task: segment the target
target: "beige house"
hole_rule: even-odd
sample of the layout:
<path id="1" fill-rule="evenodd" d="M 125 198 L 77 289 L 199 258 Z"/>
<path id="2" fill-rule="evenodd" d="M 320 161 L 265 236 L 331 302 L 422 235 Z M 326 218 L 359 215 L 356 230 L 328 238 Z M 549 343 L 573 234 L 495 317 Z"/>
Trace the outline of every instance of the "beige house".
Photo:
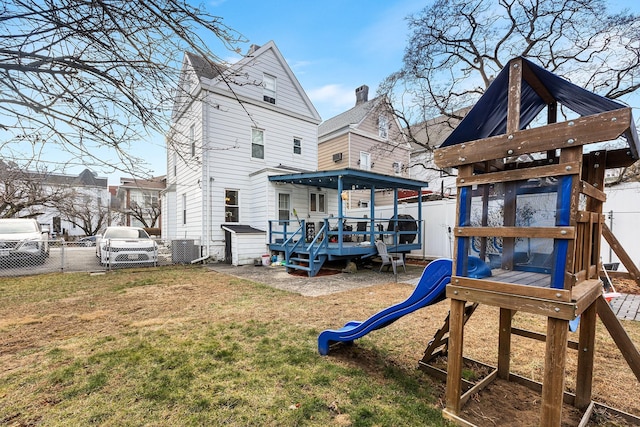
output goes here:
<path id="1" fill-rule="evenodd" d="M 318 170 L 326 171 L 348 168 L 369 171 L 386 175 L 408 178 L 411 147 L 406 140 L 397 119 L 383 97 L 378 97 L 368 100 L 368 86 L 364 85 L 355 89 L 356 103 L 354 107 L 321 123 L 318 129 Z M 348 191 L 347 209 L 369 206 L 370 193 Z M 387 204 L 393 201 L 392 194 L 387 201 L 382 193 L 376 196 L 376 204 Z"/>

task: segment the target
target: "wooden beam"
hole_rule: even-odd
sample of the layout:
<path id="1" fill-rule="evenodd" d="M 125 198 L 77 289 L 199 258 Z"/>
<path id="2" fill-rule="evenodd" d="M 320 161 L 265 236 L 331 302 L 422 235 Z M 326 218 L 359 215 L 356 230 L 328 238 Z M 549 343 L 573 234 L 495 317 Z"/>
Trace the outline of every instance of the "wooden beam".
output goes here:
<path id="1" fill-rule="evenodd" d="M 454 237 L 502 237 L 525 238 L 542 238 L 565 239 L 575 239 L 575 227 L 566 226 L 554 227 L 527 227 L 505 226 L 498 227 L 455 227 L 454 232 Z"/>
<path id="2" fill-rule="evenodd" d="M 505 308 L 500 308 L 499 327 L 498 363 L 497 373 L 500 379 L 508 380 L 510 369 L 511 330 L 512 324 L 513 311 Z"/>
<path id="3" fill-rule="evenodd" d="M 631 279 L 635 280 L 636 282 L 640 284 L 640 271 L 626 251 L 624 249 L 618 240 L 613 234 L 607 225 L 604 222 L 602 225 L 602 234 L 603 236 L 627 270 Z"/>
<path id="4" fill-rule="evenodd" d="M 526 330 L 519 328 L 512 328 L 512 334 L 515 335 L 543 342 L 546 342 L 546 335 L 532 331 Z M 569 340 L 567 344 L 567 348 L 574 350 L 578 350 L 579 346 L 578 342 Z"/>
<path id="5" fill-rule="evenodd" d="M 447 286 L 446 294 L 451 300 L 472 301 L 482 303 L 493 306 L 531 313 L 566 320 L 573 320 L 576 316 L 577 304 L 572 302 L 555 301 L 529 297 L 518 295 L 487 291 L 452 285 Z"/>
<path id="6" fill-rule="evenodd" d="M 628 148 L 607 151 L 607 157 L 605 167 L 606 169 L 610 169 L 630 166 L 635 163 L 638 159 L 634 157 L 632 151 Z"/>
<path id="7" fill-rule="evenodd" d="M 451 285 L 507 294 L 514 294 L 526 297 L 556 301 L 569 302 L 573 300 L 571 291 L 562 289 L 553 289 L 546 287 L 532 286 L 494 281 L 487 279 L 476 279 L 456 276 L 452 276 L 451 281 Z M 447 290 L 447 297 L 456 297 L 449 295 Z"/>
<path id="8" fill-rule="evenodd" d="M 446 409 L 453 414 L 458 415 L 461 409 L 461 385 L 463 357 L 463 340 L 465 301 L 455 300 L 451 300 L 450 319 L 449 353 L 448 358 L 447 372 L 448 372 L 446 387 Z"/>
<path id="9" fill-rule="evenodd" d="M 562 176 L 572 174 L 579 174 L 579 162 L 577 162 L 560 165 L 556 164 L 547 166 L 542 166 L 533 168 L 519 169 L 481 174 L 463 178 L 458 177 L 456 181 L 458 187 L 485 184 L 490 184 L 498 182 L 518 181 L 536 178 Z"/>
<path id="10" fill-rule="evenodd" d="M 523 63 L 523 69 L 522 74 L 523 78 L 540 97 L 547 105 L 556 104 L 556 100 L 550 92 L 542 82 L 537 77 L 526 63 Z"/>
<path id="11" fill-rule="evenodd" d="M 579 330 L 579 346 L 576 379 L 576 395 L 575 406 L 579 409 L 583 410 L 589 406 L 591 402 L 593 375 L 595 348 L 595 339 L 597 312 L 596 304 L 592 304 L 581 314 Z"/>
<path id="12" fill-rule="evenodd" d="M 613 140 L 622 134 L 629 128 L 632 118 L 630 107 L 578 118 L 568 121 L 551 124 L 537 128 L 526 129 L 437 149 L 435 153 L 434 160 L 438 167 L 443 168 L 475 163 L 538 152 Z"/>
<path id="13" fill-rule="evenodd" d="M 545 356 L 545 369 L 543 378 L 542 401 L 540 425 L 545 427 L 560 426 L 562 419 L 562 401 L 564 393 L 565 370 L 566 360 L 566 350 L 568 334 L 568 321 L 549 317 L 547 320 L 547 336 Z"/>
<path id="14" fill-rule="evenodd" d="M 606 193 L 596 188 L 590 184 L 583 181 L 580 184 L 580 192 L 596 200 L 602 202 L 606 201 Z"/>
<path id="15" fill-rule="evenodd" d="M 635 375 L 637 380 L 640 381 L 640 353 L 630 338 L 609 304 L 602 295 L 597 300 L 597 313 L 612 338 L 631 369 Z"/>
<path id="16" fill-rule="evenodd" d="M 507 118 L 506 129 L 507 133 L 517 132 L 520 128 L 521 101 L 522 93 L 522 79 L 523 73 L 522 58 L 515 58 L 509 62 L 509 76 Z"/>

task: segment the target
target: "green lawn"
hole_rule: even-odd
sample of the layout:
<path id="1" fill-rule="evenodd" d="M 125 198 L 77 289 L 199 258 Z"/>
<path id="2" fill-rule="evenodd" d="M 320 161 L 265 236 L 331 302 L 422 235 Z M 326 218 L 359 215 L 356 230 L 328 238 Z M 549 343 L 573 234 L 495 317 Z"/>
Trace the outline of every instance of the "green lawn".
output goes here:
<path id="1" fill-rule="evenodd" d="M 378 342 L 364 339 L 355 346 L 325 357 L 318 355 L 316 338 L 321 330 L 347 320 L 340 310 L 357 304 L 365 314 L 381 308 L 380 303 L 363 301 L 364 292 L 349 292 L 350 296 L 311 298 L 295 295 L 198 268 L 172 267 L 141 270 L 123 270 L 101 275 L 79 273 L 0 279 L 0 425 L 39 425 L 44 426 L 99 425 L 316 426 L 387 426 L 446 425 L 436 401 L 435 383 L 410 364 L 397 363 L 386 354 L 393 350 L 393 339 L 380 330 Z M 424 348 L 429 337 L 415 346 Z"/>

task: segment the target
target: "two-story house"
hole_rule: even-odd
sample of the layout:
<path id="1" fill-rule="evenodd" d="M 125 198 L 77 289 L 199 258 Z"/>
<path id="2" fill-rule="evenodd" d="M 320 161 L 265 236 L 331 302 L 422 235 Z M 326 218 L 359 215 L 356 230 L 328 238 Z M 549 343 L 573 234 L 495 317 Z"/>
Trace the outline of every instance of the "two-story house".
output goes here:
<path id="1" fill-rule="evenodd" d="M 2 215 L 17 217 L 35 217 L 41 225 L 49 229 L 53 238 L 73 239 L 94 233 L 109 222 L 109 207 L 110 197 L 106 178 L 100 177 L 86 168 L 78 175 L 25 170 L 12 164 L 0 162 L 0 198 L 4 201 Z"/>
<path id="2" fill-rule="evenodd" d="M 295 185 L 269 182 L 269 176 L 317 170 L 317 128 L 321 118 L 274 42 L 270 41 L 262 46 L 253 45 L 243 58 L 230 66 L 222 66 L 190 53 L 184 55 L 181 76 L 176 94 L 171 128 L 167 138 L 167 185 L 163 195 L 162 236 L 169 239 L 194 239 L 201 248 L 201 256 L 238 265 L 251 263 L 267 252 L 269 219 L 287 219 L 296 214 L 306 219 L 312 215 L 309 199 L 313 190 L 295 191 Z M 324 194 L 315 194 L 316 208 L 320 199 L 327 204 L 333 199 Z"/>
<path id="3" fill-rule="evenodd" d="M 380 174 L 407 178 L 411 147 L 408 143 L 396 117 L 383 96 L 368 100 L 369 86 L 363 85 L 355 89 L 356 102 L 354 107 L 321 123 L 318 130 L 318 165 L 320 170 L 334 170 L 350 168 L 374 172 Z M 347 209 L 368 207 L 370 200 L 368 192 L 348 191 Z M 381 191 L 376 197 L 376 203 L 387 204 L 393 201 L 391 193 Z"/>
<path id="4" fill-rule="evenodd" d="M 116 194 L 118 210 L 122 216 L 122 221 L 123 225 L 147 228 L 160 228 L 161 222 L 161 202 L 160 204 L 161 192 L 166 188 L 166 182 L 165 175 L 148 179 L 128 178 L 120 178 L 120 184 L 117 188 Z"/>

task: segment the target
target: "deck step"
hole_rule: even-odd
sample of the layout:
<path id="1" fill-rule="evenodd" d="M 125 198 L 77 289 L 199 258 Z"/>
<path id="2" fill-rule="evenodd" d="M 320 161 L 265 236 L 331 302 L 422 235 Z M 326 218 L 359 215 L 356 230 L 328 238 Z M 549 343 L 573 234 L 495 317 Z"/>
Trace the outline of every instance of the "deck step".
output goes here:
<path id="1" fill-rule="evenodd" d="M 287 268 L 297 269 L 298 270 L 309 271 L 311 270 L 310 267 L 301 265 L 299 264 L 285 264 L 283 265 Z"/>

